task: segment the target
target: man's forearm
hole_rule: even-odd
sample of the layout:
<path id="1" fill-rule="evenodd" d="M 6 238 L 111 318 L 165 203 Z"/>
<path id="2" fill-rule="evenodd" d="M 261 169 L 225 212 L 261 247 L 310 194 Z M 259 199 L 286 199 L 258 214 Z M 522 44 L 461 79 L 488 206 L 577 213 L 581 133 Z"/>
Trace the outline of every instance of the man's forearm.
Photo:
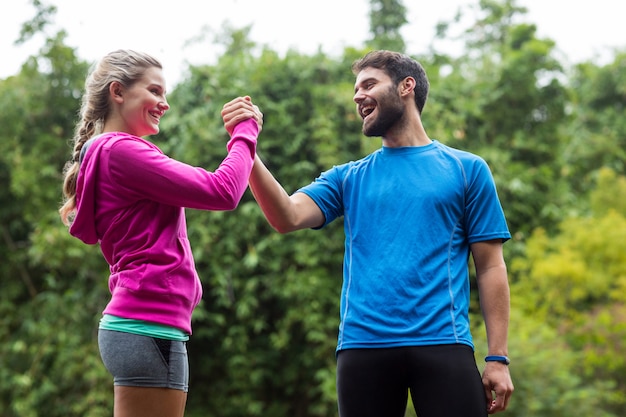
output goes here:
<path id="1" fill-rule="evenodd" d="M 510 311 L 510 298 L 509 287 L 507 277 L 506 268 L 503 264 L 503 267 L 493 268 L 485 272 L 478 279 L 479 294 L 481 307 L 486 327 L 489 355 L 508 355 L 508 331 Z"/>
<path id="2" fill-rule="evenodd" d="M 254 197 L 259 205 L 270 225 L 280 233 L 286 233 L 295 230 L 291 225 L 293 224 L 291 210 L 292 205 L 289 196 L 280 183 L 276 180 L 268 169 L 263 163 L 258 155 L 256 155 L 249 181 L 250 188 Z"/>

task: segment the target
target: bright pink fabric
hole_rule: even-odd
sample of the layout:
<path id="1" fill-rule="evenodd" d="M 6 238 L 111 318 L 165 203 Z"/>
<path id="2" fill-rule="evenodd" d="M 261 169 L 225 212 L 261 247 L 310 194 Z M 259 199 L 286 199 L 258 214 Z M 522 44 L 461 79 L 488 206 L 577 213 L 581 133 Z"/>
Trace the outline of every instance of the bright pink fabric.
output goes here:
<path id="1" fill-rule="evenodd" d="M 77 211 L 69 232 L 89 245 L 99 243 L 104 257 L 110 266 L 109 288 L 112 296 L 103 313 L 172 326 L 191 334 L 191 313 L 201 299 L 202 291 L 188 239 L 184 208 L 204 210 L 232 210 L 236 208 L 246 189 L 254 160 L 258 127 L 255 121 L 248 120 L 236 126 L 231 139 L 227 145 L 228 155 L 214 172 L 180 162 L 168 157 L 154 144 L 135 136 L 119 132 L 102 134 L 89 148 L 81 165 L 77 181 Z"/>

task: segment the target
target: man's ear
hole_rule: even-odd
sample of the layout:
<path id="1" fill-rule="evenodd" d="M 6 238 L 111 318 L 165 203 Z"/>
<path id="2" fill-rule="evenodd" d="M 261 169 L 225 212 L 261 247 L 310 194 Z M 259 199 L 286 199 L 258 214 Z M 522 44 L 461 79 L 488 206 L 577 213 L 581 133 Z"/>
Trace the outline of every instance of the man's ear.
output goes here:
<path id="1" fill-rule="evenodd" d="M 400 93 L 402 97 L 405 97 L 410 94 L 414 93 L 415 85 L 416 87 L 416 82 L 414 78 L 409 76 L 408 76 L 403 80 L 401 81 L 399 86 L 400 88 Z"/>
<path id="2" fill-rule="evenodd" d="M 109 92 L 111 99 L 120 104 L 123 100 L 123 87 L 118 81 L 114 81 L 110 84 L 109 88 Z"/>

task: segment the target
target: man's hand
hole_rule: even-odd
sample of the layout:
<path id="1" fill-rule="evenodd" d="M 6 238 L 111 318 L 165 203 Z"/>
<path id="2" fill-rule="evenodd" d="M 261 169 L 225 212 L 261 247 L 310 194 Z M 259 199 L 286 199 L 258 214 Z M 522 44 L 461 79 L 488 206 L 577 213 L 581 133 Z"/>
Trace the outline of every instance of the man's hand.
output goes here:
<path id="1" fill-rule="evenodd" d="M 492 414 L 503 411 L 507 408 L 510 398 L 514 390 L 514 387 L 510 375 L 508 366 L 504 364 L 496 362 L 487 362 L 483 373 L 482 380 L 484 387 L 487 400 L 488 413 Z"/>

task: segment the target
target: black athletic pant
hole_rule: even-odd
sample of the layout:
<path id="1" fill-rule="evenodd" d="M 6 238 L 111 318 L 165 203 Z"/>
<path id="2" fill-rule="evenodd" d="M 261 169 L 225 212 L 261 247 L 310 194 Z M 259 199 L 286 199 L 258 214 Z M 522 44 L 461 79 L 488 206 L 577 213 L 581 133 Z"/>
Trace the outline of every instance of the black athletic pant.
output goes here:
<path id="1" fill-rule="evenodd" d="M 339 417 L 404 417 L 407 405 L 408 391 L 410 390 L 417 417 L 487 417 L 487 401 L 472 349 L 464 344 L 427 346 L 374 349 L 352 349 L 339 351 L 337 359 L 337 384 Z"/>

